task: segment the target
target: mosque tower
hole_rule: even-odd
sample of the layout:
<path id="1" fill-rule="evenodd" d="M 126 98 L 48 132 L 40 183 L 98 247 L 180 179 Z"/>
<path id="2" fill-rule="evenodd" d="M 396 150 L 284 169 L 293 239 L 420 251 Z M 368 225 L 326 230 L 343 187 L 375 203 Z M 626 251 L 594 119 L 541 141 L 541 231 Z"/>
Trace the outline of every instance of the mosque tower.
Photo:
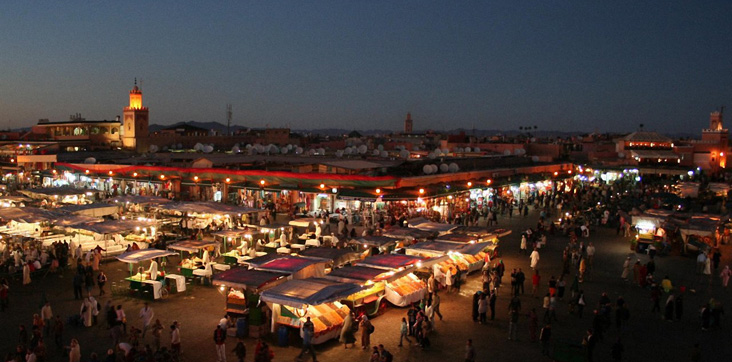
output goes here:
<path id="1" fill-rule="evenodd" d="M 138 88 L 136 78 L 134 88 L 129 92 L 129 106 L 123 108 L 122 144 L 125 149 L 133 150 L 140 153 L 147 151 L 147 146 L 149 118 L 148 117 L 149 113 L 148 108 L 143 106 L 142 99 L 142 91 Z"/>

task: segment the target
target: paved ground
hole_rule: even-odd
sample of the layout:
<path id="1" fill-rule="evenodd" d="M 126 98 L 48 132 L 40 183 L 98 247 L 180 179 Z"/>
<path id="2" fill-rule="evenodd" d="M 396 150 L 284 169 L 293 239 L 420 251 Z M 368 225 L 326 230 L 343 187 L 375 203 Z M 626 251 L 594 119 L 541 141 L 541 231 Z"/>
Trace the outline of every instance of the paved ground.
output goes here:
<path id="1" fill-rule="evenodd" d="M 620 280 L 621 267 L 626 256 L 631 255 L 647 262 L 647 257 L 630 253 L 627 240 L 615 236 L 615 230 L 600 228 L 590 237 L 597 249 L 596 263 L 591 278 L 581 285 L 586 293 L 588 305 L 584 320 L 568 313 L 566 302 L 559 306 L 553 330 L 553 345 L 558 348 L 567 343 L 579 343 L 586 329 L 590 327 L 592 310 L 602 292 L 607 292 L 613 302 L 619 294 L 628 302 L 631 313 L 630 327 L 621 332 L 612 328 L 597 348 L 596 361 L 610 361 L 610 345 L 621 335 L 625 343 L 625 361 L 689 361 L 694 343 L 700 343 L 703 361 L 724 360 L 723 356 L 732 356 L 728 321 L 723 321 L 721 329 L 701 332 L 699 320 L 699 307 L 713 296 L 729 305 L 731 292 L 721 289 L 719 279 L 715 277 L 711 284 L 699 281 L 694 272 L 695 261 L 692 257 L 672 256 L 657 258 L 657 274 L 670 276 L 675 285 L 685 285 L 697 293 L 687 293 L 682 321 L 663 321 L 660 314 L 651 314 L 650 292 L 624 283 Z M 399 322 L 407 310 L 391 308 L 373 321 L 376 328 L 371 344 L 384 344 L 395 356 L 395 361 L 462 361 L 466 338 L 473 338 L 479 361 L 497 360 L 508 361 L 543 360 L 538 343 L 529 342 L 527 320 L 520 320 L 519 341 L 507 341 L 507 305 L 509 290 L 506 286 L 499 291 L 497 320 L 485 326 L 472 323 L 470 312 L 472 295 L 479 287 L 478 275 L 471 275 L 460 294 L 443 294 L 441 309 L 446 319 L 436 322 L 436 331 L 431 337 L 433 345 L 427 350 L 411 347 L 397 347 Z M 175 319 L 181 323 L 183 354 L 184 361 L 215 361 L 212 332 L 224 309 L 225 298 L 216 288 L 195 286 L 188 295 L 174 295 L 166 300 L 153 302 L 156 315 L 166 327 Z M 43 295 L 50 300 L 55 313 L 65 316 L 78 312 L 81 304 L 73 299 L 70 273 L 61 277 L 54 275 L 36 277 L 30 286 L 22 287 L 16 279 L 11 286 L 11 305 L 9 311 L 0 314 L 0 349 L 3 353 L 13 347 L 17 340 L 17 325 L 22 323 L 29 327 L 33 313 L 39 313 Z M 528 257 L 518 254 L 519 232 L 536 223 L 538 215 L 532 212 L 528 218 L 501 219 L 499 223 L 515 231 L 502 241 L 503 258 L 508 270 L 518 266 L 529 271 Z M 92 352 L 104 353 L 111 343 L 106 330 L 100 327 L 82 328 L 67 327 L 64 338 L 66 344 L 73 336 L 79 339 L 85 361 Z M 565 237 L 549 237 L 548 246 L 541 251 L 540 269 L 543 276 L 542 289 L 551 274 L 559 275 L 561 268 L 561 251 L 568 241 Z M 346 350 L 335 341 L 317 347 L 320 361 L 368 361 L 369 355 L 360 349 Z M 140 300 L 125 297 L 112 300 L 116 304 L 123 304 L 132 325 L 140 323 L 135 317 L 143 304 Z M 119 282 L 127 273 L 126 266 L 118 262 L 110 262 L 102 265 L 109 275 L 109 280 Z M 288 348 L 274 347 L 276 361 L 293 361 L 300 348 L 293 346 Z M 528 296 L 521 297 L 524 311 L 534 308 L 541 314 L 541 300 Z M 723 248 L 723 265 L 730 263 L 730 246 Z M 249 338 L 246 343 L 250 353 L 246 360 L 251 361 L 255 341 Z M 50 361 L 66 361 L 59 351 Z M 169 344 L 169 336 L 164 332 L 163 345 Z M 230 339 L 226 349 L 233 350 L 234 340 Z M 49 350 L 54 350 L 53 342 L 49 341 Z M 229 360 L 236 360 L 230 351 Z M 108 298 L 101 298 L 102 306 Z"/>

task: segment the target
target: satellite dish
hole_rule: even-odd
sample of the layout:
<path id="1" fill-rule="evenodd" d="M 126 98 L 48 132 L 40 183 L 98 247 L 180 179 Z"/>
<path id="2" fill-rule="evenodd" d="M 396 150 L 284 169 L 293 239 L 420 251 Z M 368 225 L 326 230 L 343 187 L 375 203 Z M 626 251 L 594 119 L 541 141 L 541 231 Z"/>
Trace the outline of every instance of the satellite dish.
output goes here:
<path id="1" fill-rule="evenodd" d="M 437 157 L 436 152 L 430 152 L 427 157 L 432 160 L 436 158 Z"/>
<path id="2" fill-rule="evenodd" d="M 372 153 L 375 156 L 379 156 L 380 152 L 378 149 L 374 149 Z"/>
<path id="3" fill-rule="evenodd" d="M 481 152 L 481 149 L 479 147 L 475 147 L 473 151 L 477 153 Z"/>
<path id="4" fill-rule="evenodd" d="M 95 164 L 97 162 L 95 158 L 93 157 L 89 157 L 84 160 L 85 165 L 86 164 Z"/>
<path id="5" fill-rule="evenodd" d="M 440 172 L 444 173 L 448 172 L 449 168 L 448 164 L 442 163 L 439 167 Z"/>
<path id="6" fill-rule="evenodd" d="M 504 150 L 503 154 L 506 156 L 510 156 L 511 154 L 511 150 L 507 150 L 509 149 L 505 150 Z"/>
<path id="7" fill-rule="evenodd" d="M 337 150 L 335 153 L 336 157 L 340 158 L 343 157 L 344 153 L 344 151 L 342 150 Z"/>
<path id="8" fill-rule="evenodd" d="M 238 145 L 238 144 L 234 146 L 233 146 L 231 151 L 234 153 L 240 153 L 241 151 Z"/>
<path id="9" fill-rule="evenodd" d="M 625 158 L 625 153 L 623 152 L 619 152 L 618 155 L 619 158 Z"/>
<path id="10" fill-rule="evenodd" d="M 431 173 L 437 173 L 438 171 L 438 166 L 434 164 L 431 164 L 431 171 L 432 169 Z"/>
<path id="11" fill-rule="evenodd" d="M 384 150 L 384 146 L 380 144 L 377 146 L 377 148 L 379 151 L 383 151 Z"/>
<path id="12" fill-rule="evenodd" d="M 204 145 L 200 143 L 196 143 L 194 146 L 194 150 L 199 152 L 203 150 Z"/>
<path id="13" fill-rule="evenodd" d="M 358 153 L 363 155 L 364 153 L 365 155 L 368 150 L 368 149 L 366 145 L 360 145 L 358 148 Z"/>
<path id="14" fill-rule="evenodd" d="M 441 150 L 441 152 L 444 156 L 445 155 L 449 154 L 449 149 L 445 148 Z"/>
<path id="15" fill-rule="evenodd" d="M 320 155 L 325 155 L 326 152 L 324 148 L 318 148 L 317 150 L 317 154 Z"/>
<path id="16" fill-rule="evenodd" d="M 431 165 L 428 164 L 423 166 L 423 173 L 427 174 L 431 174 L 432 173 L 432 169 Z"/>
<path id="17" fill-rule="evenodd" d="M 246 144 L 245 148 L 248 150 L 252 148 L 253 146 L 250 144 Z"/>
<path id="18" fill-rule="evenodd" d="M 284 147 L 280 149 L 281 154 L 283 154 L 283 155 L 288 153 L 289 151 L 290 150 L 286 147 Z"/>
<path id="19" fill-rule="evenodd" d="M 389 157 L 388 156 L 388 152 L 386 151 L 381 151 L 380 156 L 380 157 L 385 158 Z"/>
<path id="20" fill-rule="evenodd" d="M 213 152 L 214 148 L 214 147 L 210 145 L 207 145 L 203 147 L 203 152 L 205 153 L 209 153 Z"/>
<path id="21" fill-rule="evenodd" d="M 353 153 L 353 149 L 350 147 L 346 147 L 343 151 L 344 154 L 347 155 L 351 155 Z"/>
<path id="22" fill-rule="evenodd" d="M 296 156 L 297 155 L 299 155 L 303 154 L 303 148 L 299 147 L 297 147 L 295 151 Z"/>
<path id="23" fill-rule="evenodd" d="M 539 157 L 537 156 L 532 156 L 532 158 L 531 158 L 533 162 L 537 162 L 539 161 Z"/>
<path id="24" fill-rule="evenodd" d="M 409 158 L 410 152 L 404 149 L 402 149 L 399 154 L 400 158 L 406 159 Z"/>
<path id="25" fill-rule="evenodd" d="M 471 148 L 470 147 L 466 147 L 464 150 L 464 152 L 469 153 L 471 152 Z"/>
<path id="26" fill-rule="evenodd" d="M 514 149 L 514 154 L 516 155 L 520 155 L 522 150 L 523 149 L 518 148 L 516 149 Z"/>
<path id="27" fill-rule="evenodd" d="M 450 163 L 448 167 L 449 172 L 454 173 L 459 171 L 459 166 L 455 163 Z"/>
<path id="28" fill-rule="evenodd" d="M 157 145 L 151 144 L 148 149 L 149 153 L 154 153 L 158 152 L 159 149 Z"/>

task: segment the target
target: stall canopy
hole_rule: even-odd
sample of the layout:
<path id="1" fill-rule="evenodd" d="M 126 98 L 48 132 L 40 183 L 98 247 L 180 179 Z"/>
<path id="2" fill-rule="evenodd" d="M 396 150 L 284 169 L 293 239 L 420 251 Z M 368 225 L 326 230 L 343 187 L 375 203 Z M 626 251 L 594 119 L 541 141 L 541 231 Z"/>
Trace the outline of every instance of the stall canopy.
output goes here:
<path id="1" fill-rule="evenodd" d="M 385 281 L 389 282 L 397 279 L 413 271 L 411 268 L 396 272 L 374 267 L 356 265 L 354 266 L 348 266 L 341 268 L 335 269 L 325 276 L 325 278 L 343 282 L 355 282 L 361 284 L 365 284 L 370 281 L 372 282 Z"/>
<path id="2" fill-rule="evenodd" d="M 324 260 L 286 255 L 281 255 L 283 256 L 262 264 L 256 267 L 254 269 L 276 272 L 285 273 L 292 276 L 293 279 L 303 279 L 313 277 L 319 277 L 324 275 Z"/>
<path id="3" fill-rule="evenodd" d="M 161 210 L 185 213 L 210 214 L 240 214 L 257 213 L 263 211 L 263 210 L 237 206 L 214 202 L 171 202 L 156 207 Z"/>
<path id="4" fill-rule="evenodd" d="M 93 217 L 99 217 L 116 214 L 120 211 L 120 207 L 116 205 L 105 204 L 99 203 L 92 203 L 94 204 L 78 205 L 72 205 L 64 206 L 58 209 L 59 210 L 65 212 L 81 215 Z"/>
<path id="5" fill-rule="evenodd" d="M 336 266 L 340 266 L 355 260 L 359 259 L 359 253 L 348 249 L 339 249 L 323 247 L 319 247 L 317 248 L 309 248 L 301 251 L 299 255 L 331 262 Z"/>
<path id="6" fill-rule="evenodd" d="M 447 242 L 452 243 L 473 243 L 477 242 L 477 237 L 469 235 L 461 234 L 446 234 L 436 237 L 435 241 Z"/>
<path id="7" fill-rule="evenodd" d="M 406 248 L 408 254 L 413 254 L 426 253 L 434 255 L 443 255 L 452 252 L 458 251 L 462 249 L 466 246 L 479 245 L 487 244 L 489 243 L 471 244 L 458 244 L 449 242 L 435 241 L 429 242 L 423 242 L 408 246 Z"/>
<path id="8" fill-rule="evenodd" d="M 240 268 L 234 268 L 215 275 L 213 277 L 213 284 L 228 287 L 261 291 L 265 289 L 273 287 L 285 281 L 287 274 L 275 272 L 255 270 Z"/>
<path id="9" fill-rule="evenodd" d="M 450 232 L 456 234 L 461 234 L 479 237 L 479 238 L 502 237 L 509 235 L 513 232 L 508 229 L 493 227 L 487 227 L 465 226 L 460 226 Z"/>
<path id="10" fill-rule="evenodd" d="M 53 188 L 38 188 L 34 189 L 22 190 L 19 192 L 31 198 L 37 199 L 41 199 L 56 196 L 67 196 L 91 194 L 97 190 L 85 189 L 74 188 L 68 187 L 57 187 Z"/>
<path id="11" fill-rule="evenodd" d="M 459 226 L 456 225 L 440 223 L 435 223 L 423 218 L 415 218 L 408 220 L 409 227 L 415 228 L 420 230 L 437 232 L 441 234 L 447 233 Z"/>
<path id="12" fill-rule="evenodd" d="M 289 221 L 289 225 L 297 227 L 305 228 L 310 226 L 312 224 L 318 223 L 322 223 L 323 221 L 322 219 L 318 218 L 299 218 L 301 219 L 296 219 Z"/>
<path id="13" fill-rule="evenodd" d="M 414 228 L 407 228 L 393 227 L 381 233 L 383 236 L 395 238 L 400 239 L 433 239 L 439 234 L 435 231 L 427 231 Z"/>
<path id="14" fill-rule="evenodd" d="M 63 216 L 62 214 L 55 212 L 43 209 L 32 207 L 24 207 L 22 208 L 12 207 L 0 208 L 0 218 L 8 221 L 13 220 L 19 222 L 30 223 L 51 222 L 58 218 Z"/>
<path id="15" fill-rule="evenodd" d="M 168 244 L 168 249 L 180 251 L 185 251 L 190 253 L 194 253 L 199 251 L 202 249 L 209 247 L 214 247 L 217 243 L 213 241 L 199 240 L 185 240 L 169 245 Z"/>
<path id="16" fill-rule="evenodd" d="M 269 303 L 276 303 L 297 308 L 301 308 L 306 305 L 317 305 L 340 300 L 360 291 L 363 287 L 354 283 L 344 283 L 322 278 L 310 278 L 299 280 L 290 280 L 261 293 L 260 299 Z"/>
<path id="17" fill-rule="evenodd" d="M 250 235 L 257 232 L 253 229 L 233 229 L 231 230 L 225 230 L 219 231 L 212 233 L 212 235 L 227 238 L 231 237 L 232 238 L 241 237 L 245 235 Z"/>
<path id="18" fill-rule="evenodd" d="M 279 254 L 270 253 L 247 260 L 246 259 L 243 263 L 251 268 L 255 268 L 274 260 L 285 257 L 285 255 Z"/>
<path id="19" fill-rule="evenodd" d="M 379 255 L 371 256 L 357 263 L 359 265 L 392 270 L 412 265 L 422 261 L 422 257 L 400 254 L 381 254 Z"/>
<path id="20" fill-rule="evenodd" d="M 116 258 L 121 261 L 127 263 L 139 263 L 143 261 L 155 259 L 157 258 L 171 256 L 176 254 L 172 252 L 164 250 L 156 249 L 144 249 L 140 250 L 136 250 L 124 253 L 117 256 Z"/>
<path id="21" fill-rule="evenodd" d="M 349 240 L 349 243 L 356 244 L 364 245 L 372 247 L 376 247 L 380 248 L 396 244 L 400 239 L 383 236 L 364 236 Z"/>
<path id="22" fill-rule="evenodd" d="M 130 220 L 115 220 L 113 221 L 106 221 L 101 223 L 85 224 L 79 224 L 71 226 L 72 228 L 77 229 L 90 231 L 99 234 L 109 234 L 130 232 L 157 225 L 152 221 Z"/>
<path id="23" fill-rule="evenodd" d="M 127 196 L 120 196 L 108 199 L 107 198 L 107 202 L 129 203 L 136 204 L 161 204 L 171 202 L 171 200 L 165 198 L 153 196 L 126 195 Z"/>

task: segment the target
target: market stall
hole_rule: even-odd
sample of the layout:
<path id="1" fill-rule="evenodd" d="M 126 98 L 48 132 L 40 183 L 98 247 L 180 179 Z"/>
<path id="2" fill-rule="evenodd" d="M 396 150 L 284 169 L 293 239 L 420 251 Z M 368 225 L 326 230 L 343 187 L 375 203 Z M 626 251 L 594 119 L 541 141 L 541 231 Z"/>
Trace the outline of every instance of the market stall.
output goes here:
<path id="1" fill-rule="evenodd" d="M 319 259 L 325 261 L 327 264 L 327 268 L 331 269 L 340 267 L 347 264 L 360 259 L 358 253 L 350 249 L 340 249 L 324 247 L 320 247 L 318 248 L 309 248 L 300 252 L 299 255 L 314 259 Z"/>
<path id="2" fill-rule="evenodd" d="M 423 241 L 431 240 L 438 236 L 438 232 L 434 231 L 429 231 L 421 230 L 416 228 L 402 227 L 392 227 L 387 229 L 382 232 L 382 236 L 395 238 L 410 241 L 410 244 Z"/>
<path id="3" fill-rule="evenodd" d="M 214 250 L 217 242 L 204 240 L 185 240 L 167 246 L 168 249 L 177 251 L 181 253 L 181 261 L 179 266 L 179 270 L 182 275 L 190 278 L 195 276 L 212 277 L 213 273 L 213 267 L 210 255 Z M 188 258 L 184 257 L 183 253 L 188 253 Z"/>
<path id="4" fill-rule="evenodd" d="M 244 255 L 248 255 L 249 248 L 253 247 L 253 236 L 256 232 L 256 230 L 248 228 L 243 229 L 235 229 L 218 231 L 213 233 L 214 238 L 221 246 L 222 255 L 226 264 L 234 265 L 238 263 L 239 258 Z"/>
<path id="5" fill-rule="evenodd" d="M 400 278 L 403 274 L 396 275 L 392 272 L 379 268 L 375 268 L 366 266 L 352 265 L 332 270 L 325 278 L 340 282 L 346 282 L 357 283 L 365 288 L 356 293 L 349 296 L 342 300 L 357 316 L 363 315 L 374 316 L 378 314 L 385 306 L 382 301 L 385 297 L 385 290 L 386 282 L 393 280 L 392 277 Z"/>
<path id="6" fill-rule="evenodd" d="M 102 222 L 75 224 L 63 227 L 67 233 L 74 234 L 73 240 L 82 246 L 82 250 L 89 250 L 101 245 L 105 250 L 105 255 L 115 255 L 124 251 L 129 246 L 136 245 L 136 248 L 143 249 L 147 249 L 150 242 L 155 238 L 157 224 L 155 220 L 145 219 L 137 220 L 110 220 Z"/>
<path id="7" fill-rule="evenodd" d="M 401 239 L 383 236 L 363 236 L 348 240 L 348 244 L 355 246 L 364 256 L 374 255 L 388 253 L 394 250 L 398 243 L 399 243 L 404 239 Z"/>
<path id="8" fill-rule="evenodd" d="M 645 252 L 650 245 L 660 241 L 660 240 L 665 234 L 663 227 L 672 212 L 664 210 L 647 210 L 650 211 L 639 215 L 633 215 L 631 221 L 636 230 L 635 241 L 635 250 L 638 252 Z"/>
<path id="9" fill-rule="evenodd" d="M 445 234 L 450 232 L 458 227 L 458 225 L 439 223 L 433 222 L 421 217 L 419 218 L 414 218 L 407 221 L 409 227 L 414 228 L 425 231 L 436 232 L 440 235 Z"/>
<path id="10" fill-rule="evenodd" d="M 92 217 L 100 217 L 112 215 L 118 215 L 120 212 L 120 206 L 114 204 L 98 203 L 93 203 L 91 204 L 73 205 L 69 205 L 61 207 L 56 210 L 60 211 L 80 215 Z"/>
<path id="11" fill-rule="evenodd" d="M 167 294 L 167 290 L 163 291 L 163 280 L 167 277 L 164 270 L 158 271 L 159 264 L 156 260 L 160 260 L 169 256 L 176 255 L 175 253 L 163 250 L 153 249 L 146 249 L 127 252 L 117 256 L 117 259 L 125 263 L 129 264 L 130 276 L 124 279 L 129 282 L 129 287 L 130 291 L 141 296 L 149 296 L 153 299 L 159 299 L 163 297 Z M 185 282 L 179 282 L 177 278 L 168 278 L 174 281 L 175 290 L 180 291 L 185 290 Z M 150 260 L 150 264 L 148 268 L 138 267 L 135 274 L 134 266 L 142 263 Z"/>
<path id="12" fill-rule="evenodd" d="M 288 279 L 304 279 L 312 277 L 323 277 L 325 268 L 326 261 L 321 259 L 287 255 L 268 254 L 267 256 L 244 261 L 253 269 L 260 270 L 283 273 L 288 275 Z"/>
<path id="13" fill-rule="evenodd" d="M 300 280 L 291 280 L 267 290 L 261 292 L 261 300 L 268 303 L 272 311 L 272 333 L 277 326 L 290 327 L 300 329 L 308 316 L 316 329 L 311 342 L 317 345 L 338 337 L 345 318 L 350 312 L 347 306 L 343 305 L 338 301 L 360 291 L 363 287 L 354 283 L 344 283 L 322 278 L 311 278 Z M 286 329 L 282 330 L 287 333 Z"/>
<path id="14" fill-rule="evenodd" d="M 53 188 L 38 188 L 22 190 L 19 192 L 32 199 L 41 200 L 50 204 L 83 204 L 92 203 L 97 190 L 79 188 L 65 187 L 55 187 Z"/>
<path id="15" fill-rule="evenodd" d="M 357 263 L 357 265 L 381 269 L 389 272 L 385 277 L 390 279 L 386 283 L 384 289 L 386 299 L 393 304 L 397 306 L 406 306 L 423 298 L 427 289 L 426 283 L 415 276 L 411 271 L 416 269 L 426 258 L 417 256 L 400 254 L 383 254 L 369 257 Z M 399 277 L 396 278 L 390 278 L 395 275 Z"/>

